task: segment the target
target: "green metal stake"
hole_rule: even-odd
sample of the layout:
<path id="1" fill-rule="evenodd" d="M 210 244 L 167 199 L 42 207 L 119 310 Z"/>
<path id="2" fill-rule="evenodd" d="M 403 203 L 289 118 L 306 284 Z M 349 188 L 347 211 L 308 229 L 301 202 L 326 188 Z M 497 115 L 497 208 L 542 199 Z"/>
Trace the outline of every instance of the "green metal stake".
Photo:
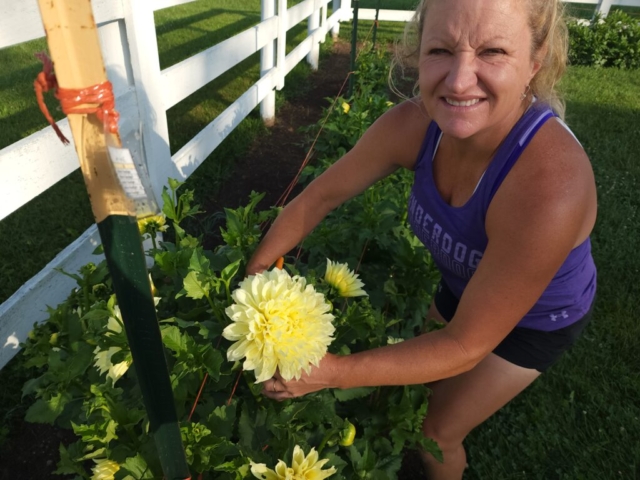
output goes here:
<path id="1" fill-rule="evenodd" d="M 150 427 L 166 479 L 174 480 L 191 478 L 183 448 L 165 356 L 150 285 L 136 217 L 120 215 L 111 215 L 97 225 L 103 245 L 108 267 L 111 274 L 115 292 L 122 315 L 136 373 L 149 419 Z"/>
<path id="2" fill-rule="evenodd" d="M 154 305 L 134 206 L 123 190 L 107 152 L 107 145 L 120 148 L 121 142 L 116 128 L 106 131 L 104 123 L 93 114 L 71 112 L 68 117 L 85 182 L 100 235 L 131 350 L 134 365 L 163 472 L 166 480 L 185 480 L 191 477 L 182 443 L 164 351 Z M 96 26 L 90 2 L 86 0 L 39 0 L 39 6 L 58 83 L 61 89 L 78 90 L 104 84 L 107 80 Z M 92 108 L 100 106 L 87 101 L 86 106 Z"/>
<path id="3" fill-rule="evenodd" d="M 352 72 L 349 78 L 348 95 L 350 98 L 353 94 L 355 78 L 354 79 L 354 74 L 356 67 L 357 36 L 358 24 L 358 20 L 359 0 L 353 0 L 353 22 L 351 46 L 350 72 Z"/>
<path id="4" fill-rule="evenodd" d="M 380 10 L 380 6 L 381 0 L 378 0 L 376 10 L 375 21 L 373 29 L 372 50 L 375 49 L 377 35 L 378 25 L 379 14 Z"/>

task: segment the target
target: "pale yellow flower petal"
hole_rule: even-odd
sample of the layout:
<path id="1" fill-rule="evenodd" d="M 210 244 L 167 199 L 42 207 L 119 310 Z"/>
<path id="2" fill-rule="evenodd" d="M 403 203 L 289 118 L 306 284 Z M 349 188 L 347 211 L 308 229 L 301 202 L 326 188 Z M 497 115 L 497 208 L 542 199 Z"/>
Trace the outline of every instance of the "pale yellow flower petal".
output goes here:
<path id="1" fill-rule="evenodd" d="M 324 280 L 331 286 L 337 290 L 339 295 L 343 297 L 369 296 L 363 289 L 364 284 L 353 271 L 350 271 L 347 264 L 335 263 L 328 259 L 327 260 L 327 266 Z"/>
<path id="2" fill-rule="evenodd" d="M 130 366 L 131 362 L 127 361 L 124 361 L 114 365 L 111 360 L 114 355 L 122 349 L 118 347 L 109 347 L 107 351 L 100 350 L 98 346 L 94 351 L 94 364 L 101 374 L 107 373 L 107 377 L 111 378 L 114 385 L 126 372 Z"/>
<path id="3" fill-rule="evenodd" d="M 114 475 L 120 468 L 119 464 L 111 460 L 104 458 L 100 459 L 94 459 L 96 466 L 92 467 L 93 474 L 90 480 L 114 480 Z"/>
<path id="4" fill-rule="evenodd" d="M 317 365 L 326 353 L 328 346 L 333 339 L 334 328 L 330 305 L 304 278 L 297 276 L 292 277 L 283 269 L 274 270 L 247 277 L 231 295 L 235 303 L 224 310 L 233 323 L 223 330 L 223 335 L 226 339 L 236 342 L 227 350 L 227 356 L 230 361 L 237 361 L 245 357 L 243 366 L 244 370 L 254 370 L 257 382 L 262 382 L 272 377 L 278 369 L 285 380 L 299 379 L 303 372 L 309 372 L 312 365 Z"/>
<path id="5" fill-rule="evenodd" d="M 312 448 L 306 457 L 300 446 L 296 445 L 293 452 L 291 466 L 288 466 L 283 460 L 279 460 L 274 470 L 268 469 L 265 464 L 257 464 L 251 463 L 251 472 L 257 478 L 264 480 L 322 480 L 332 475 L 338 470 L 334 467 L 324 470 L 321 468 L 329 461 L 325 459 L 318 461 L 319 456 L 316 450 Z"/>

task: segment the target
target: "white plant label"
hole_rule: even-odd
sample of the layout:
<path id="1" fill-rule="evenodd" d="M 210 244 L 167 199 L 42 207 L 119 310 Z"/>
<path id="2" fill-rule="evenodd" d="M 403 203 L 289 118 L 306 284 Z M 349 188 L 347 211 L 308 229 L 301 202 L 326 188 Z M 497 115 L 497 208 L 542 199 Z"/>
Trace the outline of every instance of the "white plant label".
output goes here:
<path id="1" fill-rule="evenodd" d="M 120 183 L 126 195 L 133 200 L 141 200 L 147 197 L 144 187 L 135 166 L 133 159 L 129 150 L 125 148 L 108 147 L 111 160 Z"/>

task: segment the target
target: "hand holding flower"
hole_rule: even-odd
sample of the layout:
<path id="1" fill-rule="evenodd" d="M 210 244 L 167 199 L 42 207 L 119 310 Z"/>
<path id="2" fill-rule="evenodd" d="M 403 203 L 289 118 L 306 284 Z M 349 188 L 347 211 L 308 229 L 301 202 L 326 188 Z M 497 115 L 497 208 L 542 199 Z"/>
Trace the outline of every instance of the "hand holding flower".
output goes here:
<path id="1" fill-rule="evenodd" d="M 278 372 L 270 379 L 264 382 L 264 387 L 262 393 L 269 398 L 280 401 L 298 397 L 327 388 L 337 388 L 336 379 L 339 374 L 340 356 L 327 353 L 320 362 L 317 367 L 312 367 L 309 373 L 305 373 L 298 379 L 285 380 Z"/>

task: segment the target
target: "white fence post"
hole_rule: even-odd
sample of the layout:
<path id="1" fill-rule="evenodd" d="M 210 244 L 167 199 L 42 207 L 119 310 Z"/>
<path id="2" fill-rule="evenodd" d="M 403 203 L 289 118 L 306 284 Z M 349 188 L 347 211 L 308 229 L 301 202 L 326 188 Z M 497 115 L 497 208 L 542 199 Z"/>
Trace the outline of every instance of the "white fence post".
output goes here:
<path id="1" fill-rule="evenodd" d="M 140 113 L 142 133 L 142 138 L 151 184 L 160 207 L 162 207 L 161 197 L 162 189 L 167 183 L 168 178 L 182 179 L 182 175 L 173 162 L 171 157 L 169 143 L 169 136 L 164 96 L 160 86 L 161 74 L 154 18 L 153 4 L 147 0 L 123 0 L 124 14 L 132 70 Z"/>
<path id="2" fill-rule="evenodd" d="M 336 23 L 333 27 L 331 32 L 333 40 L 337 40 L 339 33 L 340 22 L 336 22 Z M 341 4 L 341 0 L 332 0 L 332 9 L 333 13 L 334 13 L 342 8 Z"/>
<path id="3" fill-rule="evenodd" d="M 320 12 L 319 3 L 317 0 L 314 5 L 314 9 L 313 13 L 309 16 L 308 21 L 308 34 L 309 36 L 313 35 L 314 31 L 320 27 Z M 317 71 L 319 64 L 319 56 L 320 48 L 319 43 L 314 41 L 312 45 L 311 50 L 307 56 L 307 61 L 313 71 Z"/>
<path id="4" fill-rule="evenodd" d="M 614 3 L 613 0 L 599 0 L 595 11 L 594 14 L 598 14 L 598 13 L 603 16 L 607 16 L 613 3 Z"/>
<path id="5" fill-rule="evenodd" d="M 276 61 L 277 73 L 276 89 L 280 90 L 284 87 L 286 71 L 286 47 L 287 25 L 288 21 L 287 16 L 287 0 L 278 0 L 278 16 L 279 23 L 277 45 L 277 57 Z"/>
<path id="6" fill-rule="evenodd" d="M 340 3 L 343 16 L 342 17 L 342 21 L 348 21 L 352 20 L 353 16 L 353 14 L 351 4 L 351 0 L 340 0 Z"/>
<path id="7" fill-rule="evenodd" d="M 327 31 L 328 7 L 328 1 L 330 0 L 323 0 L 321 4 L 322 11 L 321 20 L 321 26 L 323 33 L 322 40 L 321 38 L 321 43 L 324 43 L 326 40 Z"/>
<path id="8" fill-rule="evenodd" d="M 262 79 L 275 65 L 276 47 L 276 42 L 275 40 L 265 45 L 261 50 L 261 62 L 260 73 Z M 260 104 L 260 109 L 262 118 L 266 126 L 273 126 L 275 122 L 275 99 L 276 101 L 275 91 L 271 91 Z M 276 15 L 276 0 L 261 0 L 261 20 L 263 21 Z"/>

